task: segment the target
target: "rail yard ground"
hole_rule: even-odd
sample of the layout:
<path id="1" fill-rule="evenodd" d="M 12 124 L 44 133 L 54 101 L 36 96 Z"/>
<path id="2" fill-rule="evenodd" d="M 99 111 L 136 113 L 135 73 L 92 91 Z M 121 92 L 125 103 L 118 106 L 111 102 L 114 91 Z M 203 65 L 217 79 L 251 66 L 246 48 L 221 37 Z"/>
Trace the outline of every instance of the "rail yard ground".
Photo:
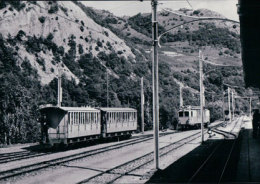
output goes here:
<path id="1" fill-rule="evenodd" d="M 240 117 L 225 126 L 220 121 L 211 125 L 212 133 L 210 137 L 206 129 L 205 132 L 205 143 L 201 145 L 200 130 L 178 131 L 173 131 L 161 132 L 161 136 L 159 140 L 160 150 L 160 171 L 154 171 L 153 156 L 153 145 L 152 132 L 147 132 L 144 134 L 136 134 L 131 139 L 118 142 L 111 142 L 60 152 L 48 153 L 37 152 L 38 155 L 26 158 L 21 158 L 28 153 L 29 148 L 36 145 L 29 146 L 25 149 L 21 146 L 7 148 L 3 148 L 0 157 L 8 157 L 9 152 L 12 155 L 20 151 L 24 151 L 20 157 L 21 159 L 14 160 L 10 159 L 8 163 L 0 163 L 0 183 L 62 183 L 119 183 L 172 182 L 170 183 L 178 182 L 197 181 L 204 177 L 203 169 L 198 171 L 198 175 L 192 177 L 198 168 L 217 146 L 218 142 L 224 141 L 220 150 L 225 150 L 234 139 L 239 133 L 241 127 L 247 131 L 250 126 L 250 122 L 246 121 L 244 117 Z M 242 140 L 239 138 L 234 148 L 236 155 L 230 160 L 233 164 L 234 159 L 238 159 L 238 147 Z M 221 164 L 227 165 L 225 170 L 230 171 L 230 164 L 225 164 L 226 157 L 223 157 Z M 213 169 L 217 166 L 216 163 L 209 162 L 209 166 Z M 229 156 L 229 150 L 227 148 L 225 154 Z M 227 181 L 224 176 L 222 181 Z M 216 155 L 220 152 L 216 150 Z M 219 167 L 220 172 L 222 167 Z M 17 167 L 19 171 L 15 170 Z"/>

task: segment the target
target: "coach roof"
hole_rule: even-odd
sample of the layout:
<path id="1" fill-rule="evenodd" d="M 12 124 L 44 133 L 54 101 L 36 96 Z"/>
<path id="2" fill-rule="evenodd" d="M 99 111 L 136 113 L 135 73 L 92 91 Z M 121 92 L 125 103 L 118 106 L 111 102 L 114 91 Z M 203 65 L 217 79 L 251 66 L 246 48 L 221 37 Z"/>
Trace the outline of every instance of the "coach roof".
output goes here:
<path id="1" fill-rule="evenodd" d="M 66 111 L 99 111 L 98 109 L 90 107 L 62 107 L 50 105 L 43 105 L 45 106 L 40 106 L 40 108 L 39 108 L 41 111 L 53 109 L 61 110 Z"/>
<path id="2" fill-rule="evenodd" d="M 129 112 L 129 111 L 133 112 L 134 111 L 135 113 L 136 109 L 130 108 L 111 108 L 107 107 L 105 108 L 98 108 L 102 111 L 115 112 Z"/>

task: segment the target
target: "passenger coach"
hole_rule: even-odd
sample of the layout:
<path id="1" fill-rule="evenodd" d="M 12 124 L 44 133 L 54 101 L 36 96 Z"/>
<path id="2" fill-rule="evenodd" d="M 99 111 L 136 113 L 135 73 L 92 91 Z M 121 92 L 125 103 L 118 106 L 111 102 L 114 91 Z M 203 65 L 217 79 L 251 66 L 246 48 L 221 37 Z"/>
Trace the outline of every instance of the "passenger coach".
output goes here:
<path id="1" fill-rule="evenodd" d="M 137 131 L 137 112 L 135 109 L 129 108 L 100 108 L 101 112 L 102 120 L 102 134 L 103 138 L 107 137 L 116 136 L 127 135 L 131 135 L 136 129 Z"/>
<path id="2" fill-rule="evenodd" d="M 89 107 L 65 107 L 49 106 L 40 108 L 41 115 L 46 118 L 41 123 L 43 133 L 42 142 L 47 143 L 52 145 L 58 143 L 62 143 L 66 144 L 71 143 L 77 141 L 83 141 L 89 139 L 99 138 L 101 132 L 100 119 L 100 111 L 97 109 Z"/>
<path id="3" fill-rule="evenodd" d="M 52 106 L 49 105 L 40 107 L 41 119 L 41 125 L 42 135 L 41 142 L 52 145 L 61 143 L 66 144 L 76 142 L 87 141 L 87 140 L 104 138 L 116 136 L 131 136 L 132 133 L 137 130 L 137 110 L 130 108 L 102 108 L 80 107 L 66 107 Z"/>

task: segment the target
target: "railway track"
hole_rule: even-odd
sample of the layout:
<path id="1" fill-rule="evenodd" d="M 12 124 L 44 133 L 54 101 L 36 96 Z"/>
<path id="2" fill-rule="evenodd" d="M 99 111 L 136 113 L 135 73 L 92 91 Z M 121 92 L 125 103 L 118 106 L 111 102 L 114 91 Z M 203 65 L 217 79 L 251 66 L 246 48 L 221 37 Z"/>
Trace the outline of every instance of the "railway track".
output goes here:
<path id="1" fill-rule="evenodd" d="M 22 160 L 25 159 L 36 157 L 48 155 L 57 153 L 57 151 L 55 152 L 49 151 L 51 152 L 37 152 L 25 151 L 22 151 L 18 152 L 6 153 L 0 154 L 0 164 L 4 164 L 9 162 Z M 147 137 L 152 137 L 152 135 L 143 135 L 142 138 L 132 138 L 131 141 L 133 140 L 140 139 Z M 166 135 L 171 133 L 163 132 L 165 133 L 161 133 L 162 136 Z"/>
<path id="2" fill-rule="evenodd" d="M 235 124 L 233 128 L 229 132 L 217 130 L 216 133 L 218 133 L 224 135 L 224 137 L 230 138 L 231 135 L 234 139 L 226 139 L 217 144 L 213 150 L 204 161 L 200 166 L 189 179 L 188 183 L 193 183 L 206 182 L 213 183 L 211 182 L 217 183 L 221 183 L 227 167 L 230 161 L 231 156 L 234 150 L 235 146 L 237 142 L 237 136 L 234 134 L 232 132 L 237 125 L 238 125 L 239 119 L 238 119 Z M 242 123 L 241 122 L 240 125 L 240 129 L 242 125 Z"/>
<path id="3" fill-rule="evenodd" d="M 223 135 L 225 139 L 236 139 L 237 137 L 238 136 L 234 133 L 233 132 L 236 127 L 238 122 L 239 122 L 239 119 L 238 119 L 234 122 L 236 122 L 230 131 L 226 131 L 218 129 L 216 128 L 218 127 L 214 127 L 212 130 L 212 132 L 216 132 L 215 133 Z M 241 123 L 239 128 L 241 128 L 242 123 Z M 242 120 L 241 122 L 243 122 Z"/>
<path id="4" fill-rule="evenodd" d="M 153 151 L 142 156 L 128 162 L 127 162 L 115 167 L 108 170 L 100 173 L 94 176 L 82 181 L 77 183 L 77 184 L 90 183 L 112 183 L 124 176 L 125 176 L 134 171 L 144 166 L 153 162 Z M 186 137 L 178 141 L 168 145 L 159 149 L 159 156 L 161 157 L 186 144 L 200 137 L 200 132 L 198 132 L 188 137 Z"/>
<path id="5" fill-rule="evenodd" d="M 5 170 L 0 172 L 0 181 L 6 180 L 17 176 L 47 168 L 54 166 L 61 165 L 69 162 L 96 155 L 124 147 L 136 144 L 153 139 L 152 135 L 145 135 L 140 138 L 137 138 L 133 140 L 132 139 L 126 142 L 121 143 L 114 145 L 93 150 L 86 151 L 74 154 L 53 159 L 43 161 L 23 166 L 11 169 Z M 160 156 L 162 156 L 172 151 L 197 138 L 201 136 L 199 131 L 198 133 L 171 144 L 165 147 L 160 149 Z M 131 172 L 153 161 L 153 154 L 152 152 L 150 153 L 145 155 L 141 157 L 134 161 L 132 161 L 128 163 L 122 164 L 122 165 L 112 169 L 111 172 L 114 172 L 115 169 L 119 169 L 123 167 L 129 167 L 126 165 L 139 162 L 144 164 L 135 164 L 139 166 L 134 168 L 127 172 Z M 173 133 L 167 133 L 163 132 L 165 133 L 160 133 L 160 136 L 168 135 Z M 29 158 L 27 156 L 23 157 L 22 158 L 22 154 L 26 154 L 26 152 L 22 152 L 24 153 L 20 153 L 21 155 L 21 159 Z M 147 160 L 145 159 L 149 157 L 148 162 L 140 162 L 140 160 Z M 16 153 L 12 154 L 10 152 L 9 156 L 11 155 L 13 159 L 14 154 Z M 1 155 L 4 156 L 8 156 L 6 153 L 5 155 Z M 220 124 L 216 125 L 220 127 Z M 117 177 L 116 180 L 118 179 Z"/>
<path id="6" fill-rule="evenodd" d="M 113 183 L 123 177 L 127 175 L 131 175 L 130 173 L 140 168 L 153 162 L 153 151 L 142 156 L 128 162 L 122 164 L 106 171 L 100 173 L 96 175 L 77 183 L 77 184 L 92 183 Z M 197 132 L 188 137 L 186 137 L 180 140 L 163 147 L 159 149 L 159 156 L 162 157 L 179 148 L 192 141 L 197 139 L 201 137 L 201 132 Z M 222 123 L 219 124 L 215 126 L 221 126 Z M 205 129 L 204 134 L 207 132 Z"/>
<path id="7" fill-rule="evenodd" d="M 87 151 L 82 152 L 70 155 L 48 160 L 35 163 L 24 166 L 18 167 L 16 168 L 3 171 L 0 172 L 0 181 L 3 180 L 28 173 L 35 171 L 62 164 L 72 161 L 78 160 L 84 158 L 100 154 L 109 151 L 132 145 L 151 140 L 152 139 L 152 135 L 145 135 L 140 138 L 138 138 L 132 139 L 126 142 L 121 143 L 114 145 L 109 146 L 93 150 Z M 161 133 L 160 137 L 161 136 L 164 136 L 172 133 Z"/>
<path id="8" fill-rule="evenodd" d="M 51 152 L 40 153 L 36 152 L 26 152 L 28 153 L 18 154 L 17 154 L 5 156 L 0 157 L 0 164 L 4 164 L 9 162 L 16 161 L 24 159 L 36 157 L 45 155 L 52 154 Z"/>

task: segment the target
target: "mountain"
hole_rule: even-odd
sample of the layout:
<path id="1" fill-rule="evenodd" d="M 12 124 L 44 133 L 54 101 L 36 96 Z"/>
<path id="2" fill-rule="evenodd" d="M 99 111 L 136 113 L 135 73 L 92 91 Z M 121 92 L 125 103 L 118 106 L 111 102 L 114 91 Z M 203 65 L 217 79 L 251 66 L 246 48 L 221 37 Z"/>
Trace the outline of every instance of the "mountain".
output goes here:
<path id="1" fill-rule="evenodd" d="M 22 2 L 4 1 L 0 6 L 0 115 L 0 143 L 32 142 L 39 139 L 37 120 L 39 115 L 36 109 L 42 104 L 50 103 L 55 105 L 57 101 L 57 74 L 62 73 L 63 101 L 63 106 L 76 106 L 87 105 L 94 106 L 131 107 L 136 108 L 140 113 L 140 78 L 144 76 L 145 94 L 145 129 L 152 129 L 152 84 L 151 71 L 152 67 L 151 48 L 151 14 L 140 14 L 130 17 L 117 17 L 106 11 L 93 9 L 85 6 L 79 2 L 64 2 L 60 1 L 50 2 Z M 218 119 L 222 117 L 222 97 L 223 83 L 238 86 L 243 86 L 243 77 L 240 54 L 240 46 L 238 26 L 230 23 L 205 21 L 207 22 L 198 22 L 172 31 L 160 40 L 162 47 L 159 52 L 160 112 L 160 127 L 170 127 L 177 123 L 177 114 L 179 103 L 179 85 L 185 86 L 183 93 L 185 105 L 199 105 L 199 99 L 197 93 L 199 89 L 198 58 L 198 51 L 201 50 L 204 55 L 204 60 L 209 62 L 204 64 L 204 72 L 215 70 L 205 76 L 204 81 L 207 106 L 211 111 L 211 121 Z M 159 13 L 159 35 L 172 26 L 180 24 L 190 19 L 165 10 Z M 182 9 L 178 13 L 196 16 L 222 16 L 210 11 L 202 9 L 193 11 Z M 236 101 L 236 106 L 243 112 L 248 112 L 248 104 L 246 100 Z M 252 90 L 240 88 L 236 90 L 236 94 L 241 96 L 252 93 Z M 232 65 L 232 67 L 217 67 L 209 63 L 225 65 Z M 107 105 L 107 85 L 109 96 Z"/>
<path id="2" fill-rule="evenodd" d="M 33 3 L 23 3 L 23 8 L 20 10 L 7 5 L 1 11 L 0 31 L 3 37 L 7 39 L 8 37 L 13 38 L 15 37 L 19 39 L 13 47 L 20 47 L 17 51 L 20 60 L 27 58 L 32 66 L 36 68 L 43 84 L 48 84 L 53 78 L 57 76 L 58 70 L 58 64 L 56 61 L 54 50 L 44 46 L 40 43 L 38 44 L 34 42 L 42 42 L 41 38 L 47 38 L 47 40 L 53 43 L 61 53 L 66 53 L 76 44 L 75 52 L 73 53 L 76 60 L 79 59 L 80 55 L 86 53 L 91 53 L 95 56 L 101 51 L 107 53 L 111 50 L 118 52 L 122 52 L 122 56 L 135 58 L 130 48 L 126 45 L 124 40 L 120 39 L 113 33 L 109 30 L 98 25 L 81 10 L 78 6 L 71 2 L 41 2 Z M 68 78 L 72 78 L 79 82 L 78 77 L 65 65 L 61 65 L 62 71 Z M 44 66 L 40 63 L 44 60 Z"/>

